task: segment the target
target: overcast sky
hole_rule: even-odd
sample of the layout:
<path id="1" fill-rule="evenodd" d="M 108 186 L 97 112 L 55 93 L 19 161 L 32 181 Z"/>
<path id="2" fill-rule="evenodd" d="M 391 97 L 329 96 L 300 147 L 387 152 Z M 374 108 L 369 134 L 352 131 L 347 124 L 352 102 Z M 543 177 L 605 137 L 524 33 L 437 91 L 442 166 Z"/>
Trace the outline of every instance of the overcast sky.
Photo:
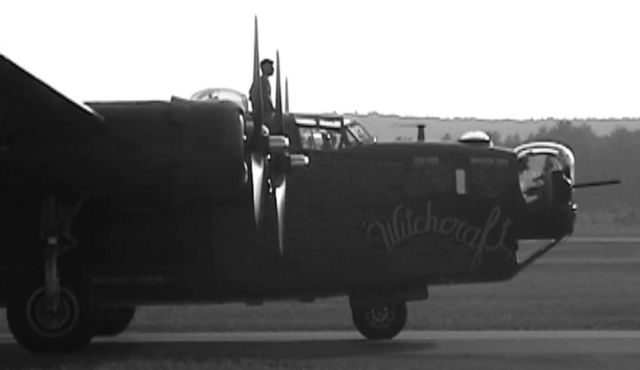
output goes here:
<path id="1" fill-rule="evenodd" d="M 504 118 L 579 118 L 640 117 L 640 42 L 640 2 L 616 0 L 590 1 L 548 0 L 337 1 L 134 1 L 20 0 L 0 4 L 0 52 L 72 98 L 82 100 L 168 99 L 173 95 L 185 97 L 205 87 L 229 87 L 246 93 L 251 83 L 254 15 L 259 17 L 261 56 L 275 58 L 275 49 L 280 49 L 283 74 L 289 77 L 291 110 L 303 112 L 378 112 L 388 114 L 448 117 Z"/>

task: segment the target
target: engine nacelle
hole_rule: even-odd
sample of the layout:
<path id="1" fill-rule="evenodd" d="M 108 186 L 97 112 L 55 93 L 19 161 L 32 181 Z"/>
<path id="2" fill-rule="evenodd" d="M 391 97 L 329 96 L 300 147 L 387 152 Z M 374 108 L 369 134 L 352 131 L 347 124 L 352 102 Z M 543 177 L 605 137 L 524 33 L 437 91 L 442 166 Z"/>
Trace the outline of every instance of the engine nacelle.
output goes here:
<path id="1" fill-rule="evenodd" d="M 95 138 L 92 144 L 93 165 L 88 167 L 92 174 L 83 176 L 93 180 L 93 193 L 113 198 L 132 199 L 147 203 L 171 199 L 175 201 L 211 197 L 229 199 L 246 188 L 248 174 L 245 162 L 245 112 L 232 102 L 224 101 L 194 101 L 174 98 L 171 102 L 146 102 L 96 103 L 91 106 L 105 116 L 107 122 L 105 132 Z"/>
<path id="2" fill-rule="evenodd" d="M 172 173 L 173 196 L 189 198 L 198 197 L 226 197 L 238 194 L 248 180 L 248 174 L 245 162 L 245 112 L 233 102 L 224 100 L 216 101 L 182 101 L 174 99 L 172 103 L 172 127 L 170 141 L 173 153 Z"/>

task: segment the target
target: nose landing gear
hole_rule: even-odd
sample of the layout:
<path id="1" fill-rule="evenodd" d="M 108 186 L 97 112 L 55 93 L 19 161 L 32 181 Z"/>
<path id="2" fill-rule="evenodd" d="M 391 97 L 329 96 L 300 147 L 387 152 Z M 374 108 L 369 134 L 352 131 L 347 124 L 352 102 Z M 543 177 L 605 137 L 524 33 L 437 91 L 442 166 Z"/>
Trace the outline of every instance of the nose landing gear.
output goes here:
<path id="1" fill-rule="evenodd" d="M 405 302 L 401 302 L 368 307 L 352 308 L 352 318 L 356 328 L 362 334 L 368 339 L 377 340 L 386 339 L 390 339 L 396 336 L 405 326 L 407 319 L 407 307 Z"/>

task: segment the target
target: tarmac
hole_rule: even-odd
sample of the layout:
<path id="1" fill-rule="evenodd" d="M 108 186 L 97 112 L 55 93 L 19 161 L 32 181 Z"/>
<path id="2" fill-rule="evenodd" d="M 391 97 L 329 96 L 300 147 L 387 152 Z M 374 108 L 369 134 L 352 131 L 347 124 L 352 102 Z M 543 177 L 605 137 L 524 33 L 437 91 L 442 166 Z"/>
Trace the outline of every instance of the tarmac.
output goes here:
<path id="1" fill-rule="evenodd" d="M 640 367 L 640 331 L 403 331 L 396 339 L 387 341 L 365 341 L 356 331 L 293 331 L 288 332 L 217 332 L 195 333 L 125 333 L 117 337 L 97 338 L 83 351 L 74 355 L 72 360 L 54 361 L 63 368 L 75 368 L 74 364 L 86 365 L 112 361 L 159 359 L 168 363 L 190 359 L 196 363 L 215 364 L 230 358 L 241 367 L 251 367 L 256 363 L 270 364 L 267 368 L 378 368 L 411 369 L 415 368 L 478 369 L 636 369 Z M 10 336 L 3 334 L 0 338 L 0 357 L 14 368 L 21 367 L 14 365 L 30 363 L 21 360 L 34 356 L 21 349 Z"/>

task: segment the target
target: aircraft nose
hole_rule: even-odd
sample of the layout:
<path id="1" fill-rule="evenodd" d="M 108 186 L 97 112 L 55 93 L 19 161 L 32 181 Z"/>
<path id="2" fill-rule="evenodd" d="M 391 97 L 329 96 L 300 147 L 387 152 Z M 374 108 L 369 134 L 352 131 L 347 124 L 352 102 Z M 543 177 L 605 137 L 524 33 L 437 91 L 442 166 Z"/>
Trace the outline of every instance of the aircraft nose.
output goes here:
<path id="1" fill-rule="evenodd" d="M 574 167 L 575 161 L 573 151 L 565 145 L 553 142 L 532 142 L 516 147 L 514 151 L 518 159 L 521 195 L 524 201 L 524 206 L 521 212 L 519 227 L 521 231 L 520 238 L 529 239 L 560 238 L 573 232 L 577 207 L 573 201 L 573 185 L 575 173 Z"/>

